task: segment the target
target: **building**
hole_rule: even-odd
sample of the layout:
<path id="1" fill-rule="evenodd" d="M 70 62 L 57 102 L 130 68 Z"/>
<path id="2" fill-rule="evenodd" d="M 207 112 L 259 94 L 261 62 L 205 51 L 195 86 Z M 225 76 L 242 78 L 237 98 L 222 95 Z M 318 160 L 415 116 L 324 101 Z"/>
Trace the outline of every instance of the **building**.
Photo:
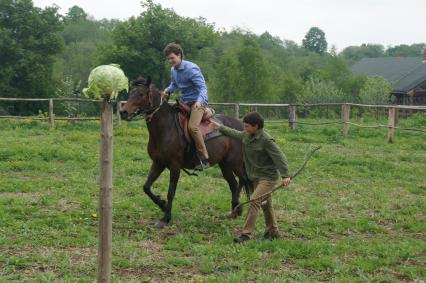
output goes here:
<path id="1" fill-rule="evenodd" d="M 381 76 L 388 80 L 394 87 L 394 89 L 390 95 L 395 97 L 396 104 L 407 105 L 426 105 L 426 50 L 422 57 L 393 57 L 371 58 L 364 58 L 353 65 L 351 68 L 354 73 L 363 74 L 370 76 Z"/>

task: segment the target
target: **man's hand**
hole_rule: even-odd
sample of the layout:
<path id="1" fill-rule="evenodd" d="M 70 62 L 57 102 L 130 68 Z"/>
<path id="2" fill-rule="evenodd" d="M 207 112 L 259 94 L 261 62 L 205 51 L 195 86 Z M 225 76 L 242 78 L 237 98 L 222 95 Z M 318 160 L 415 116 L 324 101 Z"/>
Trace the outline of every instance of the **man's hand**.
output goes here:
<path id="1" fill-rule="evenodd" d="M 201 103 L 197 101 L 196 103 L 195 101 L 194 107 L 197 108 L 201 107 Z"/>
<path id="2" fill-rule="evenodd" d="M 161 93 L 161 97 L 163 98 L 167 98 L 165 97 L 169 96 L 169 93 L 165 90 Z"/>
<path id="3" fill-rule="evenodd" d="M 291 181 L 291 178 L 289 177 L 284 177 L 282 180 L 282 185 L 285 187 L 289 185 Z"/>
<path id="4" fill-rule="evenodd" d="M 213 124 L 214 127 L 213 127 L 216 131 L 220 126 L 220 124 L 211 118 L 210 117 L 209 122 Z"/>

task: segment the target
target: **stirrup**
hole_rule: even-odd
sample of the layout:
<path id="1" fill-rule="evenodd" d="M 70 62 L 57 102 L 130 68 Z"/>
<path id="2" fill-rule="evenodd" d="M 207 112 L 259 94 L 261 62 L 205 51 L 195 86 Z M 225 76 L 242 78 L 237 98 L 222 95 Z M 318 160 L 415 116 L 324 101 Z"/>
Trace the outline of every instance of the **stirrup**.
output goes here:
<path id="1" fill-rule="evenodd" d="M 200 158 L 200 163 L 194 167 L 194 170 L 198 170 L 201 171 L 206 169 L 210 167 L 210 165 L 208 161 L 206 160 L 201 160 Z"/>

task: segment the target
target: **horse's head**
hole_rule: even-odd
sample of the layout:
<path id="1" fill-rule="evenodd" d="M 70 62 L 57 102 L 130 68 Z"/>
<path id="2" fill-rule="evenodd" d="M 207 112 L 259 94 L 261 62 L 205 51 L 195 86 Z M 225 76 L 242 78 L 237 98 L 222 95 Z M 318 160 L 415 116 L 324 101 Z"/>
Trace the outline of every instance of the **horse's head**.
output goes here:
<path id="1" fill-rule="evenodd" d="M 129 97 L 127 102 L 121 107 L 120 115 L 122 119 L 130 121 L 136 116 L 140 114 L 148 114 L 161 104 L 161 95 L 160 93 L 151 82 L 151 78 L 146 79 L 140 75 L 132 84 L 133 86 L 129 93 Z"/>

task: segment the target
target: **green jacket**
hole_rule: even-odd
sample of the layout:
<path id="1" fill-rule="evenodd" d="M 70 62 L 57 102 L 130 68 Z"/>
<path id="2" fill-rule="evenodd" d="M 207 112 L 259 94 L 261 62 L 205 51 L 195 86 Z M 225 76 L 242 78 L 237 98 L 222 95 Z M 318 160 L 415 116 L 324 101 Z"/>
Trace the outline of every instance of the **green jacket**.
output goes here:
<path id="1" fill-rule="evenodd" d="M 242 140 L 243 146 L 243 155 L 245 166 L 249 179 L 253 181 L 262 180 L 278 180 L 279 174 L 283 177 L 288 177 L 289 175 L 288 163 L 286 157 L 270 135 L 262 129 L 257 132 L 256 135 L 252 136 L 244 131 L 239 131 L 222 125 L 218 128 L 222 133 L 228 136 Z"/>

